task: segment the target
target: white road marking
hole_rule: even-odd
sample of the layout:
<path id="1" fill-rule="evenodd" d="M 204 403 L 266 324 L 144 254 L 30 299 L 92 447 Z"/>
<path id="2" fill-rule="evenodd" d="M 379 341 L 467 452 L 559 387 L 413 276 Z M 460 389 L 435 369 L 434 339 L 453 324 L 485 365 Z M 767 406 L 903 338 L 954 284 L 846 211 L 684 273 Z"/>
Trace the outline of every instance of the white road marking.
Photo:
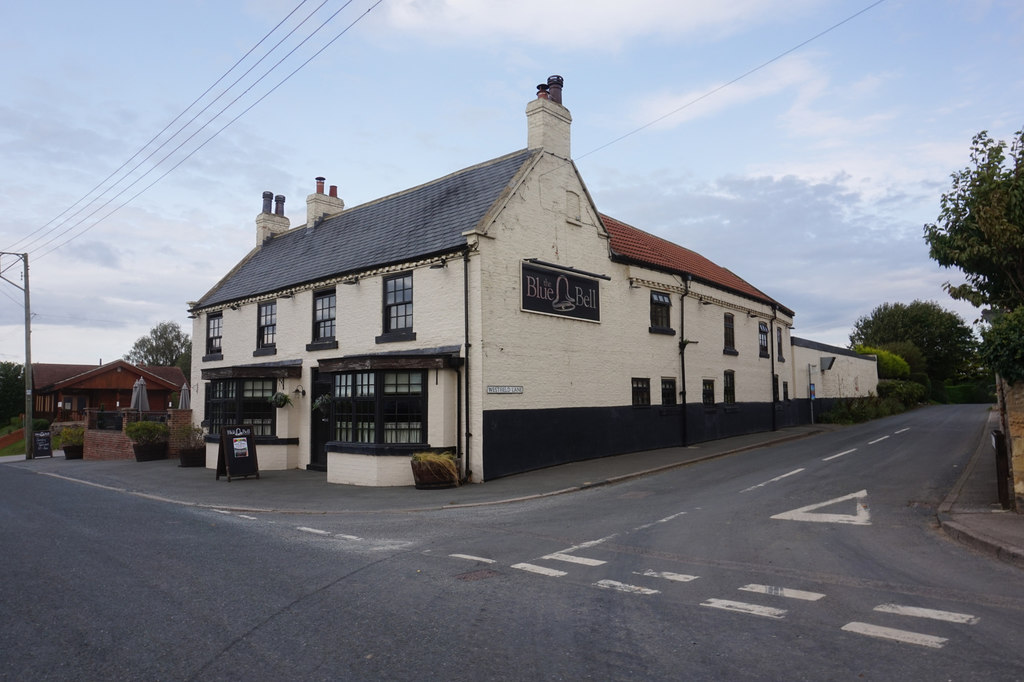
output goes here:
<path id="1" fill-rule="evenodd" d="M 856 448 L 852 448 L 854 449 L 847 450 L 837 454 L 825 458 L 821 461 L 829 461 L 851 453 L 856 451 Z"/>
<path id="2" fill-rule="evenodd" d="M 304 532 L 321 535 L 328 535 L 331 534 L 327 531 L 305 527 L 298 527 L 297 530 Z"/>
<path id="3" fill-rule="evenodd" d="M 335 537 L 348 540 L 357 541 L 361 540 L 362 538 L 353 535 L 345 534 L 336 534 Z"/>
<path id="4" fill-rule="evenodd" d="M 241 518 L 249 520 L 257 520 L 257 517 L 249 516 L 250 515 L 239 514 L 238 516 Z"/>
<path id="5" fill-rule="evenodd" d="M 759 484 L 752 486 L 741 491 L 742 492 L 747 492 L 764 486 L 771 483 L 776 482 L 783 479 L 788 477 L 799 473 L 805 470 L 804 468 L 800 468 L 795 470 L 779 476 Z"/>
<path id="6" fill-rule="evenodd" d="M 724 610 L 778 619 L 783 618 L 787 611 L 783 609 L 779 609 L 741 602 L 711 598 L 699 605 Z"/>
<path id="7" fill-rule="evenodd" d="M 942 648 L 948 640 L 945 638 L 902 630 L 872 625 L 859 622 L 852 622 L 841 627 L 843 631 L 852 632 L 869 636 L 934 648 Z"/>
<path id="8" fill-rule="evenodd" d="M 231 515 L 231 512 L 224 510 L 217 509 L 213 509 L 214 512 L 225 515 Z"/>
<path id="9" fill-rule="evenodd" d="M 549 576 L 552 577 L 561 577 L 567 575 L 566 572 L 558 570 L 527 563 L 519 563 L 511 566 L 513 568 Z"/>
<path id="10" fill-rule="evenodd" d="M 889 436 L 887 435 L 874 440 L 868 442 L 868 445 L 872 445 L 885 440 L 889 438 Z"/>
<path id="11" fill-rule="evenodd" d="M 895 432 L 895 434 L 900 434 L 902 433 L 910 430 L 910 426 L 906 428 L 902 429 Z"/>
<path id="12" fill-rule="evenodd" d="M 491 564 L 495 563 L 495 561 L 491 559 L 470 555 L 460 554 L 450 554 L 449 556 L 453 558 L 466 559 L 464 560 L 476 561 Z"/>
<path id="13" fill-rule="evenodd" d="M 655 521 L 650 523 L 639 526 L 634 529 L 635 531 L 644 530 L 653 526 L 657 524 L 665 523 L 670 521 L 680 516 L 687 514 L 687 512 L 683 511 Z"/>
<path id="14" fill-rule="evenodd" d="M 787 588 L 756 584 L 751 584 L 738 588 L 739 590 L 764 594 L 808 601 L 816 601 L 825 597 L 824 594 Z"/>
<path id="15" fill-rule="evenodd" d="M 612 580 L 601 580 L 593 585 L 605 589 L 610 589 L 635 594 L 647 595 L 658 594 L 658 590 L 627 584 Z"/>
<path id="16" fill-rule="evenodd" d="M 659 578 L 680 582 L 689 582 L 700 578 L 698 576 L 668 572 L 660 572 L 649 569 L 641 572 L 635 570 L 633 574 Z"/>
<path id="17" fill-rule="evenodd" d="M 870 525 L 870 514 L 864 501 L 867 496 L 867 491 L 863 490 L 858 492 L 823 502 L 814 504 L 771 516 L 772 519 L 830 523 L 839 523 L 855 525 Z M 855 514 L 817 513 L 812 513 L 813 510 L 853 499 L 857 500 Z"/>
<path id="18" fill-rule="evenodd" d="M 980 618 L 969 614 L 958 613 L 917 607 L 905 606 L 890 603 L 877 606 L 874 610 L 880 612 L 913 617 L 926 618 L 954 623 L 974 625 L 979 622 Z"/>
<path id="19" fill-rule="evenodd" d="M 572 555 L 560 552 L 556 552 L 542 557 L 542 559 L 563 561 L 564 562 L 573 563 L 590 566 L 599 566 L 605 564 L 606 561 Z"/>

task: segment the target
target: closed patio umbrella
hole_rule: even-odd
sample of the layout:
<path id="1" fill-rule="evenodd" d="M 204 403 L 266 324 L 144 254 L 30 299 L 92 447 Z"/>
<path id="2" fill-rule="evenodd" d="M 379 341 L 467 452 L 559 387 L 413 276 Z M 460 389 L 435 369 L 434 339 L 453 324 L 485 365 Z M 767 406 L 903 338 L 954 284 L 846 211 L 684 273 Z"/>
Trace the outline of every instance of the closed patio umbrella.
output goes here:
<path id="1" fill-rule="evenodd" d="M 187 382 L 181 386 L 179 397 L 179 409 L 190 409 L 190 391 Z"/>
<path id="2" fill-rule="evenodd" d="M 146 384 L 143 377 L 140 377 L 133 385 L 130 408 L 139 412 L 145 412 L 150 410 L 148 396 L 146 389 Z"/>

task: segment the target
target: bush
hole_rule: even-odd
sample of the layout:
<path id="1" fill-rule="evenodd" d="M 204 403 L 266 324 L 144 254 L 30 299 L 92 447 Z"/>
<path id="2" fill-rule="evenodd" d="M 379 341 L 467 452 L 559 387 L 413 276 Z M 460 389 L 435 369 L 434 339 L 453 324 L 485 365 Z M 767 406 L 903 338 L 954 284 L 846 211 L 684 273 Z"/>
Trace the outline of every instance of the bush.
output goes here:
<path id="1" fill-rule="evenodd" d="M 50 425 L 49 421 L 45 419 L 33 419 L 32 426 L 32 431 L 44 431 L 48 429 Z"/>
<path id="2" fill-rule="evenodd" d="M 159 422 L 143 421 L 130 422 L 126 427 L 126 433 L 129 439 L 135 443 L 143 445 L 168 441 L 169 435 L 169 429 L 167 425 Z"/>
<path id="3" fill-rule="evenodd" d="M 887 380 L 878 382 L 877 391 L 879 397 L 883 399 L 892 398 L 898 401 L 906 407 L 910 407 L 925 401 L 928 392 L 926 387 L 919 383 L 911 381 L 904 381 Z"/>
<path id="4" fill-rule="evenodd" d="M 820 421 L 824 423 L 843 424 L 853 424 L 902 413 L 909 408 L 896 394 L 890 394 L 885 397 L 875 396 L 862 397 L 845 399 L 836 402 L 828 412 L 821 416 Z M 920 386 L 907 382 L 887 382 L 894 384 L 906 384 L 910 386 Z M 879 382 L 880 389 L 883 382 Z"/>
<path id="5" fill-rule="evenodd" d="M 54 440 L 54 448 L 62 449 L 66 446 L 79 446 L 84 445 L 85 428 L 77 426 L 67 427 L 61 430 Z"/>
<path id="6" fill-rule="evenodd" d="M 987 381 L 977 381 L 973 383 L 950 386 L 946 386 L 946 392 L 949 402 L 953 404 L 984 404 L 996 402 L 994 382 Z"/>
<path id="7" fill-rule="evenodd" d="M 877 371 L 879 379 L 904 379 L 910 376 L 910 366 L 904 359 L 893 353 L 882 349 L 862 345 L 858 345 L 854 349 L 857 353 L 865 355 L 875 355 L 877 358 Z"/>
<path id="8" fill-rule="evenodd" d="M 1024 307 L 1019 307 L 1013 311 L 1002 315 L 992 323 L 991 327 L 982 333 L 983 339 L 981 354 L 982 361 L 1011 385 L 1024 378 Z"/>

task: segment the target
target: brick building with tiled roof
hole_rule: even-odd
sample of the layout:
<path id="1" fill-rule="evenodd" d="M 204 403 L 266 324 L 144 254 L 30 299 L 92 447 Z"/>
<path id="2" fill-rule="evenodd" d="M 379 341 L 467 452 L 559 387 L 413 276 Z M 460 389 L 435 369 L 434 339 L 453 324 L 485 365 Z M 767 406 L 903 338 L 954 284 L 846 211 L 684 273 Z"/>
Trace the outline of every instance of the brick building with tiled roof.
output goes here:
<path id="1" fill-rule="evenodd" d="M 247 424 L 255 431 L 262 468 L 324 469 L 330 482 L 370 485 L 412 484 L 408 455 L 421 450 L 451 450 L 466 480 L 480 481 L 570 461 L 679 445 L 806 422 L 811 418 L 810 392 L 825 370 L 840 378 L 836 395 L 866 395 L 877 383 L 873 361 L 837 352 L 827 363 L 820 344 L 793 342 L 793 311 L 732 272 L 687 249 L 600 213 L 570 156 L 570 113 L 561 103 L 562 79 L 553 76 L 527 106 L 528 148 L 359 206 L 346 208 L 334 186 L 325 194 L 323 177 L 306 200 L 306 224 L 291 229 L 282 198 L 266 191 L 256 222 L 256 247 L 190 308 L 193 319 L 193 408 L 213 434 L 230 424 Z M 277 392 L 291 396 L 290 404 L 275 408 L 268 400 Z M 216 463 L 216 445 L 209 444 L 207 465 Z"/>

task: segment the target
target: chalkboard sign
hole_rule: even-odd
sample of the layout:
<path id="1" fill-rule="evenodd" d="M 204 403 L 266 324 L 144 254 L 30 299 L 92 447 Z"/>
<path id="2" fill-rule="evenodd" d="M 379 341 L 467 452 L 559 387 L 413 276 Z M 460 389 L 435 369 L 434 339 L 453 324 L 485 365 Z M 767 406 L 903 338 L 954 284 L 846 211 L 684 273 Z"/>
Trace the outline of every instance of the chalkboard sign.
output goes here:
<path id="1" fill-rule="evenodd" d="M 230 483 L 232 477 L 247 477 L 253 474 L 258 480 L 259 472 L 257 455 L 252 426 L 238 425 L 236 426 L 226 426 L 221 429 L 216 476 L 216 481 L 224 474 Z"/>
<path id="2" fill-rule="evenodd" d="M 34 457 L 53 457 L 51 441 L 51 431 L 40 431 L 33 434 L 34 448 Z"/>

